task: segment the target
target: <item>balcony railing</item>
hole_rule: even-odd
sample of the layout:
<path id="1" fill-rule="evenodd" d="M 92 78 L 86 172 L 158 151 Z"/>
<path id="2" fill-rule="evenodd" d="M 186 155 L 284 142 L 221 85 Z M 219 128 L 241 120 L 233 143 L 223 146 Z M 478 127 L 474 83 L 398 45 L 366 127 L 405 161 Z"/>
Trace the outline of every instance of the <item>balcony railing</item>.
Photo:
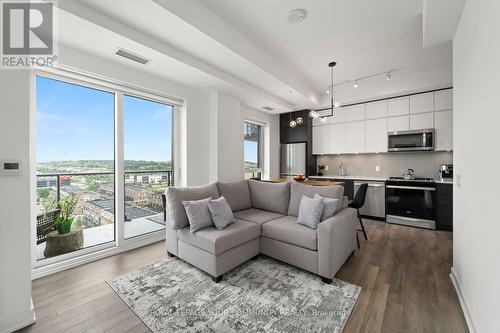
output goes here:
<path id="1" fill-rule="evenodd" d="M 114 172 L 64 172 L 60 173 L 46 173 L 37 175 L 38 204 L 42 203 L 44 198 L 59 200 L 73 193 L 79 196 L 79 202 L 75 208 L 74 215 L 78 216 L 78 225 L 84 229 L 97 227 L 108 228 L 115 222 L 115 187 Z M 167 187 L 173 185 L 171 170 L 146 170 L 142 171 L 125 171 L 125 222 L 132 223 L 129 233 L 126 227 L 126 237 L 129 237 L 158 230 L 164 223 L 164 204 L 162 200 L 162 195 Z M 55 218 L 55 214 L 43 214 L 43 208 L 40 206 L 40 213 L 37 217 L 37 237 L 38 243 L 44 242 L 47 231 L 47 226 L 51 224 L 48 218 Z"/>

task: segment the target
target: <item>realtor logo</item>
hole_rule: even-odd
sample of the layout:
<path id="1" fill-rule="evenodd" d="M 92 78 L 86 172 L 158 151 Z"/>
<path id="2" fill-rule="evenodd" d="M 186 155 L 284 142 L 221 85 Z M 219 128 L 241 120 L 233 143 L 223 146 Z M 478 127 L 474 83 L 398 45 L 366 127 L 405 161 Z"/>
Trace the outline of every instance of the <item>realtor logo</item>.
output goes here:
<path id="1" fill-rule="evenodd" d="M 24 2 L 12 1 L 1 1 L 1 14 L 2 22 L 1 26 L 2 30 L 1 37 L 2 54 L 1 65 L 2 68 L 21 68 L 30 67 L 35 65 L 42 66 L 51 66 L 56 58 L 54 50 L 55 49 L 54 34 L 54 18 L 53 3 L 44 1 L 43 2 L 37 1 Z"/>

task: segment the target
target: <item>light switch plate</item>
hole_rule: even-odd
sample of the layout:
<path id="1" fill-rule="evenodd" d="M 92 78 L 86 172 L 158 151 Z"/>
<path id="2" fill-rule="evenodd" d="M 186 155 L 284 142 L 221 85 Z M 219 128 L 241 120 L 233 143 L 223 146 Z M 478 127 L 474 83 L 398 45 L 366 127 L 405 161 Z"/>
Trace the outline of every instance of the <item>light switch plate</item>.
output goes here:
<path id="1" fill-rule="evenodd" d="M 462 186 L 462 182 L 461 175 L 457 175 L 457 186 L 460 187 Z"/>

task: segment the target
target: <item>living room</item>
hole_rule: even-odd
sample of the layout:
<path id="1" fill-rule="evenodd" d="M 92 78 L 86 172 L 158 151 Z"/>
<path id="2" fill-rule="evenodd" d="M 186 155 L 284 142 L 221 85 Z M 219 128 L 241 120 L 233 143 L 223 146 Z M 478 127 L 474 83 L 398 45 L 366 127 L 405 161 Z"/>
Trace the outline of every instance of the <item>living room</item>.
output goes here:
<path id="1" fill-rule="evenodd" d="M 0 225 L 0 331 L 223 332 L 259 331 L 376 332 L 497 332 L 500 268 L 491 171 L 500 159 L 488 145 L 498 141 L 495 74 L 500 68 L 500 49 L 494 41 L 500 36 L 499 5 L 487 0 L 329 1 L 260 1 L 170 0 L 126 1 L 112 0 L 1 1 L 0 194 L 3 215 Z"/>

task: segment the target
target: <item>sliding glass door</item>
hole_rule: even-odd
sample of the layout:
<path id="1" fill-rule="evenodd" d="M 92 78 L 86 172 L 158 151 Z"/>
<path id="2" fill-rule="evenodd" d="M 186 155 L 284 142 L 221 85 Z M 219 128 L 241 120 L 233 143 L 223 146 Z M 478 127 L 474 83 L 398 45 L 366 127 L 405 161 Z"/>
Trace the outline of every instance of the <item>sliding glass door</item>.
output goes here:
<path id="1" fill-rule="evenodd" d="M 167 186 L 172 185 L 172 134 L 173 106 L 141 98 L 125 95 L 123 99 L 124 139 L 125 196 L 125 216 L 124 233 L 125 239 L 164 229 L 165 225 L 165 220 L 162 196 Z"/>
<path id="2" fill-rule="evenodd" d="M 115 225 L 114 208 L 115 204 L 114 187 L 115 182 L 114 135 L 115 93 L 39 76 L 36 77 L 37 160 L 37 234 L 36 259 L 40 260 L 73 251 L 115 241 Z M 79 236 L 59 235 L 54 225 L 58 218 L 63 216 L 73 201 L 74 207 L 70 214 L 74 217 L 71 229 L 75 230 L 80 229 L 84 231 Z"/>
<path id="3" fill-rule="evenodd" d="M 93 80 L 83 80 L 48 74 L 36 76 L 36 191 L 36 243 L 34 251 L 38 267 L 110 247 L 121 247 L 124 243 L 137 241 L 143 244 L 164 235 L 165 223 L 163 193 L 167 187 L 173 185 L 173 123 L 174 107 L 153 94 L 137 92 L 112 84 L 95 84 Z"/>

